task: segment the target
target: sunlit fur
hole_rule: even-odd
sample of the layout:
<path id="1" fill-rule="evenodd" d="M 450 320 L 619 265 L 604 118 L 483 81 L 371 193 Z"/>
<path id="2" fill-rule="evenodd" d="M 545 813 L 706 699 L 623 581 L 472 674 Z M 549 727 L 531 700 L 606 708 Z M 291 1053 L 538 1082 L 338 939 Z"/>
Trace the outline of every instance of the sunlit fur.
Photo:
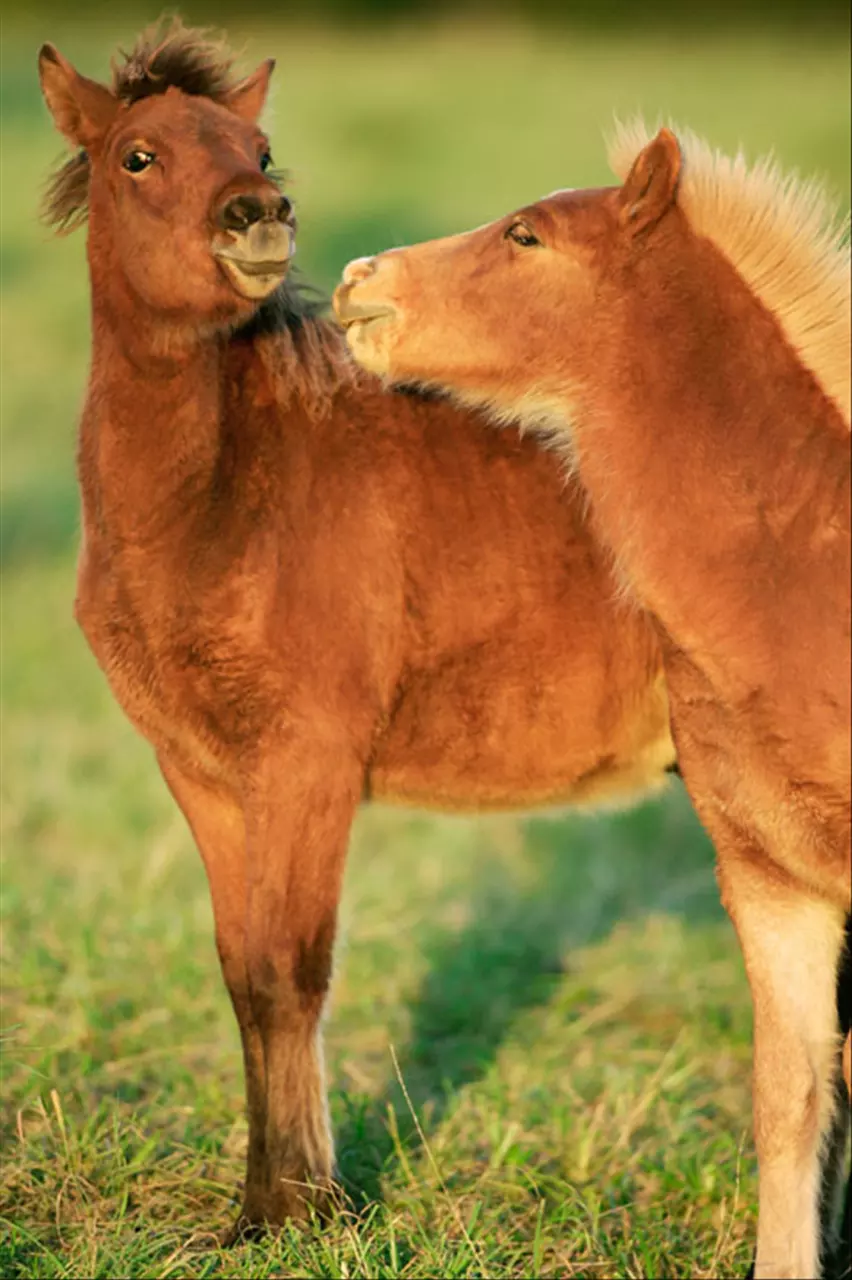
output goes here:
<path id="1" fill-rule="evenodd" d="M 750 166 L 742 152 L 732 158 L 713 148 L 692 132 L 673 125 L 684 159 L 678 190 L 678 204 L 697 234 L 709 237 L 778 320 L 790 342 L 850 422 L 852 331 L 850 324 L 850 265 L 849 218 L 839 218 L 836 206 L 820 183 L 785 173 L 772 158 L 764 158 Z M 609 160 L 614 173 L 622 180 L 653 135 L 641 118 L 618 126 L 609 145 Z"/>

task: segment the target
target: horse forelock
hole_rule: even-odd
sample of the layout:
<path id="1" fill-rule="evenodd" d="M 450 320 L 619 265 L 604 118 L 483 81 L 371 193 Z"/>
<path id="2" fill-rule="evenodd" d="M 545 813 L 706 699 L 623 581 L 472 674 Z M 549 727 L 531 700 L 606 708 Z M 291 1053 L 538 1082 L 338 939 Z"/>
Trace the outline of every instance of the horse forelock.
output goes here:
<path id="1" fill-rule="evenodd" d="M 129 105 L 145 97 L 164 93 L 170 88 L 176 88 L 189 95 L 206 97 L 216 100 L 223 98 L 235 87 L 238 79 L 233 73 L 235 56 L 223 39 L 218 38 L 208 29 L 186 27 L 178 17 L 150 25 L 142 32 L 130 52 L 119 51 L 120 60 L 114 59 L 112 63 L 112 89 L 117 98 Z"/>

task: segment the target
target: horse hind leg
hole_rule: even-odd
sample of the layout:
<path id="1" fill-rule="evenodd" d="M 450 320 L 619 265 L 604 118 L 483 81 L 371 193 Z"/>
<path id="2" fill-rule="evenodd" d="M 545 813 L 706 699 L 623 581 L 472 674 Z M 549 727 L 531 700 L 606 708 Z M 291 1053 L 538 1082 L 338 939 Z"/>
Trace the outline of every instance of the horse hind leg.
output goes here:
<path id="1" fill-rule="evenodd" d="M 852 1117 L 852 914 L 846 918 L 844 948 L 837 979 L 837 1005 L 842 1043 L 836 1081 L 837 1105 L 834 1122 L 826 1149 L 822 1193 L 822 1215 L 824 1236 L 831 1260 L 826 1273 L 833 1280 L 841 1280 L 852 1275 L 852 1170 L 848 1163 L 849 1139 Z"/>
<path id="2" fill-rule="evenodd" d="M 820 1203 L 820 1219 L 826 1280 L 839 1280 L 850 1275 L 850 1263 L 852 1259 L 852 1240 L 850 1236 L 850 1180 L 847 1155 L 850 1126 L 849 1094 L 838 1068 L 836 1087 L 836 1105 L 830 1128 L 825 1138 L 822 1165 L 822 1181 Z"/>

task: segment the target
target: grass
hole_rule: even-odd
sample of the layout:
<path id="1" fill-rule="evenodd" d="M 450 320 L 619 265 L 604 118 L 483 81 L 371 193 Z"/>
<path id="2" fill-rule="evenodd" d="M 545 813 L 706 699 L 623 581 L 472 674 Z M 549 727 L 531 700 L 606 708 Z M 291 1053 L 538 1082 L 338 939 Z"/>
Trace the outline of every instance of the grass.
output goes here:
<path id="1" fill-rule="evenodd" d="M 123 720 L 70 618 L 78 515 L 73 469 L 73 425 L 87 370 L 87 290 L 82 238 L 52 243 L 34 219 L 38 188 L 60 146 L 39 103 L 33 65 L 38 42 L 51 37 L 90 74 L 103 73 L 110 47 L 132 36 L 138 22 L 61 28 L 32 14 L 4 30 L 2 105 L 2 667 L 3 1161 L 0 1176 L 0 1274 L 7 1277 L 704 1276 L 744 1273 L 753 1239 L 755 1184 L 749 1108 L 750 1009 L 741 960 L 716 894 L 710 848 L 677 786 L 665 799 L 613 817 L 455 819 L 368 808 L 354 830 L 344 905 L 345 934 L 327 1027 L 330 1092 L 340 1160 L 354 1203 L 324 1231 L 293 1232 L 224 1254 L 211 1236 L 235 1211 L 245 1138 L 238 1039 L 216 961 L 201 863 L 144 745 Z M 727 149 L 742 141 L 753 154 L 773 147 L 784 164 L 825 175 L 844 200 L 850 183 L 847 42 L 779 36 L 603 39 L 470 25 L 360 35 L 281 28 L 249 30 L 251 55 L 278 54 L 280 83 L 272 124 L 275 160 L 293 170 L 303 268 L 329 287 L 348 256 L 479 222 L 556 186 L 605 180 L 601 135 L 616 109 L 679 118 Z"/>

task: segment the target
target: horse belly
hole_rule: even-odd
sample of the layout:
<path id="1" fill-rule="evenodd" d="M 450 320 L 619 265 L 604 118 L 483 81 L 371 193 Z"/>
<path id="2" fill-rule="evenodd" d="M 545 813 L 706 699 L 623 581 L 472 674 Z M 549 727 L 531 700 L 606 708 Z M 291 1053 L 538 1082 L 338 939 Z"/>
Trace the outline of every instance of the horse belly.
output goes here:
<path id="1" fill-rule="evenodd" d="M 669 729 L 667 692 L 660 671 L 650 677 L 644 664 L 638 664 L 630 680 L 611 681 L 612 672 L 604 668 L 593 674 L 575 663 L 539 661 L 528 650 L 509 674 L 502 650 L 489 661 L 481 652 L 445 664 L 436 672 L 418 675 L 408 683 L 376 753 L 369 777 L 369 795 L 390 802 L 459 811 L 625 803 L 662 786 L 675 755 Z"/>

